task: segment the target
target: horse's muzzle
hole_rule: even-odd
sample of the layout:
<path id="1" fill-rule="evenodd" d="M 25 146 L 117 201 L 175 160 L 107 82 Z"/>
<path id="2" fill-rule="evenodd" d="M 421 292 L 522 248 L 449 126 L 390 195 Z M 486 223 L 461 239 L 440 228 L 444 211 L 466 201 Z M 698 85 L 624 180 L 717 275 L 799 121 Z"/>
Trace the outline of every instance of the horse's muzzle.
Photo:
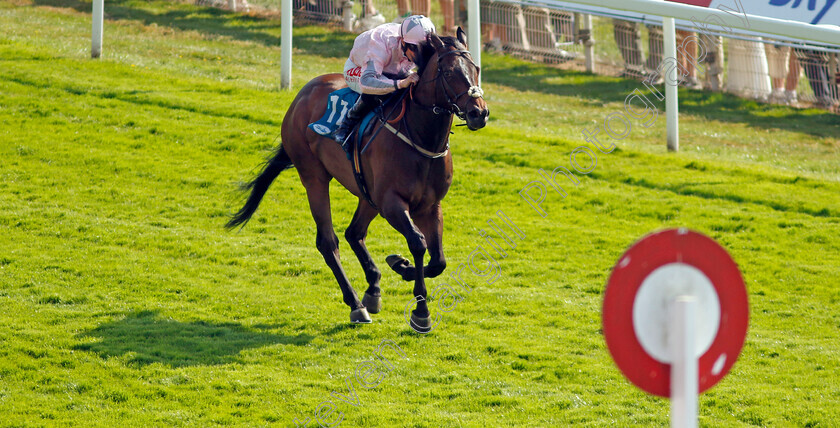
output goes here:
<path id="1" fill-rule="evenodd" d="M 482 128 L 486 125 L 489 114 L 489 109 L 485 108 L 475 108 L 468 111 L 465 118 L 467 126 L 470 130 L 477 130 Z"/>

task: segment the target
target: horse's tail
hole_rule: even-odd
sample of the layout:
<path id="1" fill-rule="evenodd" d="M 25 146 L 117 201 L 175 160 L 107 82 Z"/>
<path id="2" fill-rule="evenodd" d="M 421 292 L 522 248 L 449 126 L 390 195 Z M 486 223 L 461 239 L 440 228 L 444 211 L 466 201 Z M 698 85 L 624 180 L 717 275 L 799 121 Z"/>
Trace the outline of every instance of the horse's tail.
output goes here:
<path id="1" fill-rule="evenodd" d="M 283 171 L 293 167 L 293 163 L 281 144 L 274 154 L 268 158 L 260 174 L 252 180 L 241 187 L 243 191 L 250 191 L 250 194 L 244 206 L 236 213 L 231 218 L 225 226 L 228 230 L 241 225 L 244 226 L 250 219 L 256 210 L 268 188 L 275 178 Z"/>

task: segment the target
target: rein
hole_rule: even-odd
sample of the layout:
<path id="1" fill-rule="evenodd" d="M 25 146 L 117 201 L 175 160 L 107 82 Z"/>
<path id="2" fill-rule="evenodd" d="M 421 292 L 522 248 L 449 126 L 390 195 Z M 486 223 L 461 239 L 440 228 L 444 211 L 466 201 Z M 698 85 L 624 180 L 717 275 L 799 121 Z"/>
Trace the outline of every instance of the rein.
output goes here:
<path id="1" fill-rule="evenodd" d="M 441 89 L 446 99 L 447 107 L 441 107 L 435 104 L 428 106 L 422 104 L 414 98 L 414 90 L 417 85 L 411 85 L 408 91 L 403 92 L 389 113 L 378 117 L 380 124 L 362 148 L 361 135 L 364 131 L 361 127 L 357 130 L 359 142 L 352 146 L 352 157 L 353 171 L 357 184 L 365 199 L 374 209 L 378 209 L 372 199 L 365 180 L 361 159 L 362 155 L 369 145 L 383 128 L 394 134 L 401 141 L 410 146 L 419 154 L 429 159 L 437 159 L 446 156 L 449 152 L 449 139 L 447 134 L 445 141 L 445 145 L 442 151 L 438 152 L 430 151 L 414 143 L 415 138 L 408 124 L 407 117 L 407 95 L 411 102 L 421 108 L 431 112 L 435 115 L 448 115 L 451 129 L 453 114 L 465 121 L 466 114 L 457 106 L 456 102 L 465 95 L 475 98 L 481 98 L 484 92 L 478 85 L 472 85 L 465 91 L 452 97 L 453 90 L 448 81 L 444 79 L 440 60 L 449 55 L 459 55 L 477 67 L 471 58 L 469 51 L 460 49 L 446 52 L 438 56 L 438 63 L 436 77 L 428 82 L 434 81 L 436 89 Z M 394 119 L 389 119 L 398 107 L 402 107 L 400 112 Z M 399 128 L 404 128 L 408 136 L 392 125 L 398 123 Z M 466 76 L 467 83 L 472 84 Z"/>
<path id="2" fill-rule="evenodd" d="M 436 159 L 445 156 L 448 152 L 449 146 L 448 141 L 442 152 L 433 152 L 416 145 L 413 140 L 409 126 L 405 115 L 407 99 L 404 97 L 412 92 L 410 90 L 403 93 L 397 101 L 391 112 L 384 116 L 379 118 L 380 124 L 375 131 L 372 136 L 368 138 L 368 143 L 362 148 L 361 153 L 365 151 L 370 143 L 382 129 L 383 127 L 394 134 L 403 142 L 407 144 L 424 157 L 431 159 Z M 400 122 L 399 128 L 404 128 L 409 135 L 408 137 L 392 125 Z M 400 113 L 393 119 L 387 119 L 394 114 L 392 113 L 396 110 L 397 106 L 401 106 Z"/>
<path id="3" fill-rule="evenodd" d="M 484 92 L 478 85 L 472 85 L 465 91 L 453 96 L 451 94 L 455 92 L 447 80 L 443 78 L 440 60 L 450 55 L 457 55 L 461 56 L 475 66 L 468 50 L 456 49 L 438 55 L 438 63 L 436 77 L 423 83 L 435 82 L 436 88 L 441 89 L 446 99 L 447 107 L 442 107 L 435 104 L 428 106 L 421 103 L 414 98 L 414 91 L 417 85 L 411 85 L 407 91 L 408 97 L 413 104 L 438 116 L 447 115 L 454 115 L 465 121 L 466 114 L 457 106 L 457 101 L 465 95 L 475 98 L 481 98 Z M 389 114 L 380 118 L 380 125 L 368 140 L 369 144 L 383 127 L 397 136 L 399 140 L 410 146 L 419 154 L 430 159 L 436 159 L 446 156 L 449 151 L 449 144 L 448 137 L 442 151 L 434 152 L 421 147 L 414 143 L 415 137 L 408 125 L 406 113 L 407 100 L 405 98 L 406 93 L 403 93 Z M 394 118 L 389 120 L 398 105 L 401 109 L 400 113 Z M 399 123 L 399 128 L 404 128 L 406 135 L 392 125 Z M 367 148 L 367 144 L 361 150 L 362 154 Z"/>
<path id="4" fill-rule="evenodd" d="M 448 81 L 442 78 L 443 74 L 441 68 L 441 60 L 447 56 L 452 55 L 459 55 L 477 67 L 472 59 L 469 50 L 457 49 L 438 55 L 438 60 L 436 77 L 423 83 L 434 82 L 442 87 L 442 91 L 446 99 L 447 107 L 442 107 L 435 104 L 431 106 L 423 105 L 413 97 L 414 84 L 410 90 L 410 97 L 413 103 L 422 108 L 428 111 L 432 111 L 434 115 L 443 115 L 447 114 L 457 116 L 460 120 L 465 120 L 465 113 L 458 107 L 457 102 L 462 96 L 467 95 L 473 98 L 479 98 L 483 97 L 483 91 L 478 85 L 472 85 L 465 91 L 458 94 L 453 97 L 450 95 L 453 91 Z"/>

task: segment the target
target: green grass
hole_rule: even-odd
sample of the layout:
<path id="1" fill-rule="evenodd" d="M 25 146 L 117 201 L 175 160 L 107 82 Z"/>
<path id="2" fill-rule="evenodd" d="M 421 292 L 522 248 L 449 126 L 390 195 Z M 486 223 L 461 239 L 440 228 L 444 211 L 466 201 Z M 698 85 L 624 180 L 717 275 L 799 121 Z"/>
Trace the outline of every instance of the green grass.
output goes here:
<path id="1" fill-rule="evenodd" d="M 652 128 L 635 127 L 614 153 L 599 156 L 597 168 L 563 199 L 552 193 L 543 204 L 548 216 L 542 219 L 516 194 L 543 169 L 569 165 L 569 152 L 584 143 L 579 133 L 618 109 L 636 82 L 556 70 L 493 55 L 484 56 L 484 86 L 492 113 L 488 127 L 474 134 L 457 127 L 452 139 L 456 179 L 445 201 L 445 246 L 451 272 L 481 243 L 477 230 L 501 208 L 527 235 L 501 264 L 501 279 L 489 285 L 464 272 L 473 290 L 430 336 L 417 336 L 403 321 L 403 306 L 412 298 L 410 285 L 384 271 L 384 309 L 369 326 L 352 327 L 333 277 L 314 247 L 314 228 L 296 172 L 288 170 L 275 182 L 253 221 L 239 233 L 224 232 L 222 225 L 241 202 L 235 183 L 248 178 L 274 145 L 285 110 L 296 92 L 279 91 L 279 22 L 179 4 L 129 0 L 108 2 L 103 59 L 89 60 L 90 4 L 71 0 L 0 1 L 0 301 L 0 426 L 74 425 L 124 426 L 293 425 L 292 419 L 313 417 L 321 402 L 346 391 L 345 380 L 387 338 L 395 341 L 408 358 L 390 357 L 395 367 L 372 389 L 357 387 L 358 407 L 333 399 L 347 426 L 662 426 L 668 422 L 668 402 L 641 392 L 627 382 L 611 362 L 600 329 L 601 295 L 612 265 L 636 238 L 663 227 L 686 226 L 709 234 L 728 249 L 743 271 L 751 304 L 751 325 L 744 351 L 729 376 L 700 399 L 701 426 L 833 426 L 840 417 L 840 175 L 838 117 L 819 111 L 760 105 L 724 95 L 681 90 L 682 151 L 665 152 L 663 117 Z M 353 35 L 312 27 L 295 28 L 295 88 L 317 74 L 340 70 Z M 379 218 L 371 227 L 368 246 L 382 268 L 386 254 L 406 251 L 404 239 Z M 334 185 L 333 218 L 340 237 L 355 208 L 354 198 Z M 346 269 L 359 290 L 365 279 L 348 246 L 342 243 Z"/>

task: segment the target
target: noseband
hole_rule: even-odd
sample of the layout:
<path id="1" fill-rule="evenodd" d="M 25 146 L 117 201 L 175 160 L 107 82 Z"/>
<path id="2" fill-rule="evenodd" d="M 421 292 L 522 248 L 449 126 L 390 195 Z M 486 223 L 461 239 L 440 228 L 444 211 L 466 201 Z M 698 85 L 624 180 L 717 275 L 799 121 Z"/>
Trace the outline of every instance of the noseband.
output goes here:
<path id="1" fill-rule="evenodd" d="M 462 96 L 467 95 L 473 98 L 479 98 L 483 97 L 483 91 L 478 85 L 471 85 L 467 90 L 456 95 L 452 96 L 449 94 L 455 93 L 448 81 L 442 77 L 443 75 L 441 68 L 441 60 L 447 56 L 452 55 L 459 55 L 468 61 L 475 67 L 477 67 L 472 59 L 469 50 L 458 50 L 446 51 L 438 56 L 438 62 L 436 76 L 434 79 L 436 86 L 440 85 L 443 93 L 446 98 L 446 106 L 442 107 L 435 104 L 431 106 L 426 106 L 419 103 L 412 96 L 412 101 L 419 106 L 431 111 L 435 114 L 440 115 L 446 114 L 455 115 L 462 120 L 466 120 L 466 115 L 456 103 Z M 467 79 L 468 83 L 473 83 L 469 81 L 469 76 Z"/>

